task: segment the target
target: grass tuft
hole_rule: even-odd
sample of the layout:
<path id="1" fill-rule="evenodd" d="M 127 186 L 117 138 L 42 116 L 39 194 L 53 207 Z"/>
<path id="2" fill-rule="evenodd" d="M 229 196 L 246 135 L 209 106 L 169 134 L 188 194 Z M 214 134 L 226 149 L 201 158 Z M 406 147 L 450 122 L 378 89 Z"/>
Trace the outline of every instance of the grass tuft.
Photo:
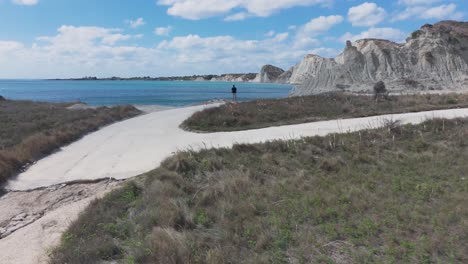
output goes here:
<path id="1" fill-rule="evenodd" d="M 86 134 L 108 124 L 138 115 L 141 112 L 131 106 L 107 107 L 101 107 L 96 109 L 74 110 L 68 110 L 67 107 L 71 104 L 64 104 L 42 103 L 26 101 L 20 101 L 0 100 L 0 184 L 16 174 L 32 163 L 49 154 L 61 147 L 74 141 Z"/>
<path id="2" fill-rule="evenodd" d="M 468 95 L 460 94 L 387 96 L 385 100 L 375 100 L 372 96 L 352 95 L 341 93 L 330 93 L 318 95 L 277 99 L 258 100 L 239 103 L 230 103 L 214 108 L 206 109 L 196 113 L 182 123 L 181 127 L 187 130 L 202 132 L 235 131 L 309 122 L 343 118 L 360 117 L 393 113 L 400 113 L 468 107 Z"/>

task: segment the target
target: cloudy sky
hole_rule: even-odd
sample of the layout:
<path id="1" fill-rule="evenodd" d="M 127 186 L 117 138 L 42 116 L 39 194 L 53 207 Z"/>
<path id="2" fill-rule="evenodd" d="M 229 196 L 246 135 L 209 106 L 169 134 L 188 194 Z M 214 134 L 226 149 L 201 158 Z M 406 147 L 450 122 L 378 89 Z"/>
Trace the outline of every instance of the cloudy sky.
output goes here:
<path id="1" fill-rule="evenodd" d="M 434 23 L 444 19 L 468 20 L 468 0 L 390 0 L 370 1 L 348 0 L 118 0 L 0 0 L 0 78 L 62 78 L 88 76 L 106 77 L 111 76 L 163 76 L 237 72 L 257 72 L 263 64 L 273 64 L 287 69 L 307 54 L 312 53 L 327 57 L 334 57 L 343 49 L 345 41 L 368 37 L 388 39 L 402 43 L 410 33 L 426 23 Z"/>

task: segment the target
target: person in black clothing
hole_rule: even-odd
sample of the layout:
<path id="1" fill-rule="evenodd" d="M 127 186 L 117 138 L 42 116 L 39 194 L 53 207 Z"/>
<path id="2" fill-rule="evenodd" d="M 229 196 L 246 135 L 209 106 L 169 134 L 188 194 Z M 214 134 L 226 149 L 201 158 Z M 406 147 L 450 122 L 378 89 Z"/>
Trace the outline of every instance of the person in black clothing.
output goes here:
<path id="1" fill-rule="evenodd" d="M 231 91 L 232 89 L 233 101 L 237 102 L 237 89 L 235 85 L 234 84 L 232 88 Z"/>

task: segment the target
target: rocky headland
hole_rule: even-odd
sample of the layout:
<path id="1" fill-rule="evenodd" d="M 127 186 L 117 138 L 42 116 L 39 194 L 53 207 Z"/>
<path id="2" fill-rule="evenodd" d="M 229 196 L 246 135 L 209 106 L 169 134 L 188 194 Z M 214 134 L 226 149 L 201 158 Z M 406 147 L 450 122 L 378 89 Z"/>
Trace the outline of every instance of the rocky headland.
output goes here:
<path id="1" fill-rule="evenodd" d="M 106 78 L 90 77 L 75 78 L 65 79 L 53 79 L 56 80 L 63 80 L 86 81 L 214 81 L 237 82 L 253 82 L 257 77 L 257 73 L 235 73 L 233 74 L 227 74 L 215 75 L 211 74 L 205 75 L 180 76 L 162 77 L 151 77 L 147 76 L 143 77 L 131 77 L 127 78 L 121 77 L 110 77 Z"/>
<path id="2" fill-rule="evenodd" d="M 259 73 L 271 78 L 262 78 L 261 81 L 288 83 L 295 85 L 292 95 L 305 95 L 336 91 L 359 92 L 371 92 L 375 82 L 384 81 L 388 90 L 392 92 L 447 91 L 461 91 L 468 88 L 468 22 L 443 21 L 433 25 L 426 24 L 410 35 L 403 44 L 380 39 L 364 39 L 353 42 L 347 41 L 344 51 L 335 58 L 325 58 L 315 55 L 307 55 L 301 62 L 274 78 L 281 69 L 275 68 L 273 74 Z"/>

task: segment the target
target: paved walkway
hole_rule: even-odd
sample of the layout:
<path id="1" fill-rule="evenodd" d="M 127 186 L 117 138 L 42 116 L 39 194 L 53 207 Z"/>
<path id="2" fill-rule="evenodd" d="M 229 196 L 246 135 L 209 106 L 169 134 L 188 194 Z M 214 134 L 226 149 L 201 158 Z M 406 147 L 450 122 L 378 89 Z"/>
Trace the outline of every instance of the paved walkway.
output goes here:
<path id="1" fill-rule="evenodd" d="M 255 143 L 278 139 L 294 139 L 306 136 L 325 135 L 330 133 L 354 131 L 381 126 L 385 120 L 399 120 L 403 123 L 419 123 L 428 119 L 437 117 L 442 118 L 468 117 L 468 109 L 457 109 L 388 115 L 327 121 L 235 132 L 226 132 L 201 134 L 188 132 L 179 128 L 179 124 L 195 112 L 204 109 L 210 105 L 181 108 L 147 114 L 108 126 L 94 133 L 88 135 L 58 152 L 41 160 L 8 184 L 7 188 L 14 190 L 23 190 L 77 180 L 111 177 L 118 179 L 129 178 L 157 168 L 163 160 L 177 151 L 191 148 L 196 150 L 205 147 L 229 147 L 236 143 Z"/>

